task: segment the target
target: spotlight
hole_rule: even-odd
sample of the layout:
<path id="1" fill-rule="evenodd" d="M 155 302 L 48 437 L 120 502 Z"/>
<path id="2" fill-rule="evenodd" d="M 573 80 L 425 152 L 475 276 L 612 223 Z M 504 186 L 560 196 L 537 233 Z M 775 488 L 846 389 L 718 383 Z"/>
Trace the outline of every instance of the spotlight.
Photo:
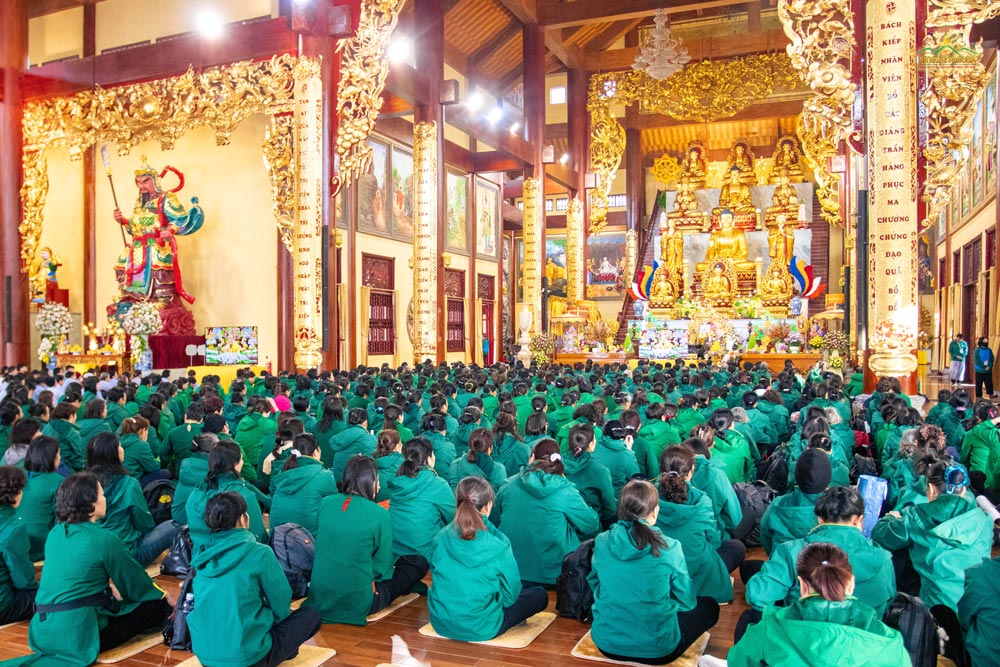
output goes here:
<path id="1" fill-rule="evenodd" d="M 398 63 L 411 61 L 413 54 L 413 45 L 411 40 L 407 37 L 403 35 L 397 35 L 392 38 L 387 49 L 387 56 L 390 62 Z"/>
<path id="2" fill-rule="evenodd" d="M 510 134 L 515 134 L 519 131 L 521 127 L 519 122 L 515 122 L 511 125 L 510 130 Z"/>
<path id="3" fill-rule="evenodd" d="M 224 24 L 222 17 L 215 11 L 211 9 L 202 9 L 197 16 L 197 29 L 203 36 L 212 39 L 218 38 L 223 34 Z"/>
<path id="4" fill-rule="evenodd" d="M 503 115 L 503 110 L 499 107 L 493 107 L 487 115 L 487 120 L 492 124 L 496 124 L 502 119 Z"/>
<path id="5" fill-rule="evenodd" d="M 570 157 L 568 153 L 563 153 L 559 160 L 560 163 L 565 165 L 569 161 L 569 157 Z"/>
<path id="6" fill-rule="evenodd" d="M 471 94 L 466 102 L 466 105 L 469 110 L 474 112 L 479 110 L 483 105 L 485 101 L 481 93 L 477 91 Z"/>

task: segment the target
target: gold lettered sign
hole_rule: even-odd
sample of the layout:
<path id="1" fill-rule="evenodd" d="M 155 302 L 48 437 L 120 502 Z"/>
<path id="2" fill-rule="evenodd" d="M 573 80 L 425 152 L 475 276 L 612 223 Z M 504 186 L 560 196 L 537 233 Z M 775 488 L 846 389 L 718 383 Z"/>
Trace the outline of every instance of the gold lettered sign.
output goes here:
<path id="1" fill-rule="evenodd" d="M 870 0 L 867 4 L 867 59 L 866 63 L 869 172 L 869 319 L 873 347 L 879 349 L 896 348 L 896 355 L 907 355 L 911 351 L 901 344 L 917 329 L 917 239 L 918 217 L 917 197 L 916 38 L 916 12 L 914 3 L 897 0 Z"/>
<path id="2" fill-rule="evenodd" d="M 413 159 L 414 163 L 414 209 L 413 252 L 414 356 L 417 364 L 427 359 L 437 360 L 437 321 L 436 314 L 437 292 L 437 186 L 438 179 L 436 122 L 422 122 L 414 125 Z"/>
<path id="3" fill-rule="evenodd" d="M 322 360 L 320 352 L 321 347 L 322 221 L 322 92 L 318 60 L 303 60 L 296 66 L 294 89 L 294 143 L 296 166 L 296 202 L 293 254 L 293 312 L 295 343 L 294 361 L 296 368 L 302 370 L 318 367 Z"/>
<path id="4" fill-rule="evenodd" d="M 566 219 L 566 230 L 567 234 L 566 247 L 566 257 L 567 297 L 570 302 L 582 301 L 584 294 L 584 273 L 583 250 L 584 242 L 583 207 L 579 198 L 575 197 L 569 201 Z"/>
<path id="5" fill-rule="evenodd" d="M 541 240 L 544 210 L 542 184 L 537 178 L 524 179 L 523 192 L 523 230 L 524 252 L 523 285 L 524 302 L 532 314 L 531 334 L 541 331 L 542 302 L 541 293 L 541 283 L 543 255 Z"/>

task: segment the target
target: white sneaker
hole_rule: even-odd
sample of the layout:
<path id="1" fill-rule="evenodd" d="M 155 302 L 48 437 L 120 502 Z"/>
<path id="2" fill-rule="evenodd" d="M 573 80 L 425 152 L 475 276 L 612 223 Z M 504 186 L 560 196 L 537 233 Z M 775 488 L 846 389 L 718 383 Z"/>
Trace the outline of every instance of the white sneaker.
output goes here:
<path id="1" fill-rule="evenodd" d="M 697 663 L 697 667 L 727 667 L 727 661 L 707 654 L 700 657 Z"/>

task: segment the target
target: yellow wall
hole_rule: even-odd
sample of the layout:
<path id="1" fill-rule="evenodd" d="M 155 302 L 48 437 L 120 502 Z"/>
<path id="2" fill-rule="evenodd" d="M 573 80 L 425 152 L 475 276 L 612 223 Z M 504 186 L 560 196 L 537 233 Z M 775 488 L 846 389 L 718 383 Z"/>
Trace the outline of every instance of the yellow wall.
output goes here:
<path id="1" fill-rule="evenodd" d="M 131 180 L 143 154 L 148 156 L 150 165 L 158 169 L 169 163 L 184 173 L 187 185 L 178 195 L 185 205 L 196 195 L 205 211 L 205 225 L 195 234 L 177 239 L 184 289 L 197 299 L 191 308 L 199 331 L 208 326 L 258 325 L 261 359 L 277 359 L 277 234 L 272 213 L 270 187 L 260 148 L 266 122 L 264 116 L 253 116 L 242 123 L 233 135 L 229 146 L 216 147 L 213 132 L 205 128 L 193 130 L 179 140 L 174 151 L 162 152 L 158 143 L 149 142 L 142 144 L 125 157 L 111 156 L 111 162 L 120 203 L 128 216 L 137 195 Z M 103 308 L 112 301 L 117 291 L 113 268 L 122 247 L 121 235 L 111 216 L 114 206 L 107 183 L 99 182 L 97 186 L 97 297 L 99 322 L 105 322 Z M 167 190 L 175 185 L 176 179 L 168 173 L 163 184 Z"/>
<path id="2" fill-rule="evenodd" d="M 71 313 L 81 313 L 83 308 L 83 284 L 84 280 L 83 243 L 84 238 L 82 201 L 84 187 L 82 161 L 70 162 L 68 149 L 53 149 L 46 152 L 48 168 L 49 191 L 43 213 L 44 221 L 39 247 L 51 247 L 56 253 L 64 265 L 57 272 L 59 286 L 69 291 Z"/>
<path id="3" fill-rule="evenodd" d="M 83 8 L 79 7 L 35 18 L 29 19 L 29 62 L 31 66 L 40 65 L 50 61 L 73 56 L 82 56 L 83 48 Z"/>
<path id="4" fill-rule="evenodd" d="M 412 244 L 405 242 L 367 234 L 358 233 L 356 237 L 356 253 L 358 286 L 353 288 L 356 294 L 360 292 L 362 260 L 363 253 L 394 258 L 394 282 L 396 293 L 395 309 L 396 313 L 397 356 L 400 362 L 413 362 L 413 347 L 406 330 L 406 309 L 413 295 L 413 285 L 412 270 L 407 263 L 412 256 Z M 361 328 L 360 323 L 368 318 L 368 303 L 362 304 L 360 298 L 356 300 L 358 311 L 356 318 L 359 330 L 349 335 L 349 343 L 353 338 L 355 346 L 355 359 L 361 360 L 367 341 L 360 336 Z M 368 357 L 368 366 L 379 366 L 383 363 L 394 364 L 393 355 L 372 355 Z"/>

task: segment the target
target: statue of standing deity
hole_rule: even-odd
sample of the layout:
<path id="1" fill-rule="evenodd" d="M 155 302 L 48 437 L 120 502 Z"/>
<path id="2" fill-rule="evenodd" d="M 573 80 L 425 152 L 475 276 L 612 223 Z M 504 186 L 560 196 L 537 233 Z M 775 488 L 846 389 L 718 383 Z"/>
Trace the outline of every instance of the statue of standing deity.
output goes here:
<path id="1" fill-rule="evenodd" d="M 184 186 L 183 174 L 169 165 L 159 174 L 142 157 L 143 165 L 135 171 L 135 182 L 139 191 L 131 218 L 125 218 L 119 209 L 115 209 L 114 218 L 132 238 L 119 258 L 115 269 L 121 293 L 121 302 L 153 301 L 165 305 L 182 299 L 193 304 L 194 298 L 184 290 L 178 261 L 176 237 L 192 234 L 200 229 L 205 218 L 197 198 L 192 196 L 190 209 L 185 209 L 175 194 Z M 169 172 L 175 174 L 180 182 L 175 189 L 164 191 L 159 180 Z"/>

